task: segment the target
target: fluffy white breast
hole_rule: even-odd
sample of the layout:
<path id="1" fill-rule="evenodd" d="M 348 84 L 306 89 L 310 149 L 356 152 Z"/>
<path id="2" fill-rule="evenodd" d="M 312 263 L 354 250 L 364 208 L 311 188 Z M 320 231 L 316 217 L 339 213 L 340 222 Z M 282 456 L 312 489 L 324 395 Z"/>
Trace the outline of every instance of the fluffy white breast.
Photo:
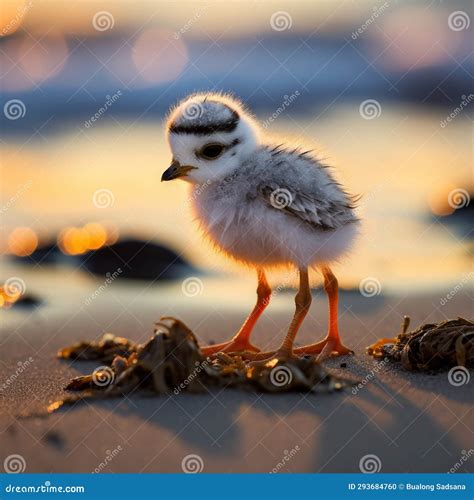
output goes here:
<path id="1" fill-rule="evenodd" d="M 214 245 L 229 256 L 239 261 L 250 265 L 273 266 L 293 263 L 299 266 L 307 266 L 330 262 L 338 259 L 347 252 L 356 236 L 358 224 L 355 220 L 333 230 L 319 230 L 313 226 L 269 204 L 260 194 L 256 187 L 259 182 L 266 181 L 264 173 L 271 169 L 271 165 L 262 165 L 269 154 L 265 151 L 260 151 L 251 162 L 224 181 L 211 183 L 204 189 L 196 186 L 192 197 L 195 213 L 204 232 Z M 270 172 L 270 178 L 279 179 L 278 172 Z M 335 190 L 331 184 L 329 191 Z"/>

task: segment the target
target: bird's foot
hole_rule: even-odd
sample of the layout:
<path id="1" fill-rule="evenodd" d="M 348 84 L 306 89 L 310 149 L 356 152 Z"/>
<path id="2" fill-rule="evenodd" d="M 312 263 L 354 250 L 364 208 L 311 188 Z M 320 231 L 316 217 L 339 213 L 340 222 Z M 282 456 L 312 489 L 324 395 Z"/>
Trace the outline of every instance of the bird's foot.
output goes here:
<path id="1" fill-rule="evenodd" d="M 260 351 L 257 347 L 252 344 L 248 340 L 234 339 L 233 340 L 223 343 L 201 347 L 201 351 L 205 357 L 216 355 L 217 353 L 222 352 L 229 354 L 231 353 L 248 354 L 257 353 Z"/>
<path id="2" fill-rule="evenodd" d="M 328 335 L 325 339 L 317 343 L 301 347 L 294 350 L 295 354 L 300 355 L 319 355 L 318 358 L 320 360 L 330 356 L 339 356 L 346 355 L 355 353 L 351 349 L 347 348 L 340 340 L 339 337 L 335 338 Z"/>

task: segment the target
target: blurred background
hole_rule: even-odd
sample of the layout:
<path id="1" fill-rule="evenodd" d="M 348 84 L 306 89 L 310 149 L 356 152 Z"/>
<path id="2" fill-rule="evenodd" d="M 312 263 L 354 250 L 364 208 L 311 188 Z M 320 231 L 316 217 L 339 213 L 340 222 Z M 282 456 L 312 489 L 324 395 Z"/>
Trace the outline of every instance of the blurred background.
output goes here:
<path id="1" fill-rule="evenodd" d="M 0 280 L 6 284 L 0 296 L 0 306 L 49 304 L 62 311 L 69 304 L 82 310 L 92 302 L 119 301 L 133 311 L 133 304 L 145 300 L 159 315 L 182 307 L 227 306 L 252 303 L 255 277 L 214 253 L 202 240 L 190 212 L 188 186 L 181 182 L 159 184 L 161 175 L 171 157 L 164 137 L 164 120 L 168 109 L 190 92 L 206 90 L 233 92 L 249 105 L 267 133 L 276 139 L 289 137 L 314 150 L 335 168 L 350 192 L 362 195 L 359 211 L 365 225 L 352 255 L 337 266 L 341 286 L 359 293 L 370 281 L 372 295 L 435 291 L 443 295 L 472 277 L 472 207 L 469 203 L 472 191 L 472 4 L 468 1 L 243 1 L 3 1 L 0 10 L 1 126 Z M 272 274 L 272 282 L 282 290 L 294 285 L 294 274 L 283 271 Z"/>

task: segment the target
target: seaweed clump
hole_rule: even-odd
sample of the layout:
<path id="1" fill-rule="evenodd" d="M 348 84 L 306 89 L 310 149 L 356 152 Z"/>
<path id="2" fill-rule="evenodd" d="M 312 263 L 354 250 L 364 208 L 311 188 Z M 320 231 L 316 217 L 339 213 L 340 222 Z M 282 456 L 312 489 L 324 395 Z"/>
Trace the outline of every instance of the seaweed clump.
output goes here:
<path id="1" fill-rule="evenodd" d="M 378 358 L 387 358 L 391 361 L 401 363 L 404 369 L 412 371 L 441 371 L 457 366 L 474 367 L 474 323 L 463 318 L 459 318 L 438 323 L 422 325 L 414 331 L 408 332 L 409 318 L 405 317 L 401 333 L 393 339 L 382 339 L 368 348 L 368 354 Z"/>
<path id="2" fill-rule="evenodd" d="M 71 346 L 59 350 L 57 354 L 59 358 L 65 359 L 91 361 L 99 360 L 105 362 L 112 362 L 115 356 L 122 356 L 127 357 L 137 350 L 137 345 L 131 341 L 121 337 L 117 337 L 110 333 L 105 333 L 99 341 L 84 341 L 78 342 Z"/>
<path id="3" fill-rule="evenodd" d="M 153 336 L 145 344 L 139 344 L 108 334 L 99 341 L 77 343 L 58 352 L 58 357 L 65 359 L 84 360 L 94 360 L 109 364 L 99 367 L 91 374 L 74 378 L 66 385 L 65 390 L 77 393 L 52 403 L 48 409 L 49 413 L 56 410 L 65 404 L 72 404 L 82 399 L 118 397 L 123 395 L 136 393 L 153 395 L 186 392 L 205 392 L 214 388 L 230 387 L 267 392 L 305 391 L 310 392 L 329 392 L 342 389 L 347 382 L 328 373 L 326 369 L 312 357 L 293 359 L 284 363 L 277 359 L 273 359 L 264 364 L 253 365 L 245 362 L 241 356 L 219 353 L 212 358 L 203 356 L 193 332 L 179 320 L 172 318 L 163 318 L 162 322 L 158 323 Z"/>

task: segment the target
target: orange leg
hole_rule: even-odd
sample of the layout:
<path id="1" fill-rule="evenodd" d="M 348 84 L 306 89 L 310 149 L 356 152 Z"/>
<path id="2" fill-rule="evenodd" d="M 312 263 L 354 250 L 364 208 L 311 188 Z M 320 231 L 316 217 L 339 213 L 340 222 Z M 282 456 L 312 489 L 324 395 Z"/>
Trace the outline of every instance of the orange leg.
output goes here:
<path id="1" fill-rule="evenodd" d="M 287 334 L 281 345 L 275 354 L 275 357 L 280 358 L 289 358 L 293 356 L 293 345 L 298 331 L 309 310 L 312 300 L 311 289 L 310 291 L 308 272 L 307 268 L 300 268 L 300 285 L 299 290 L 295 298 L 295 312 Z"/>
<path id="2" fill-rule="evenodd" d="M 201 348 L 204 355 L 207 356 L 215 354 L 219 352 L 240 352 L 244 351 L 257 352 L 260 350 L 250 343 L 250 337 L 253 329 L 257 321 L 269 303 L 271 294 L 271 289 L 268 283 L 263 269 L 259 268 L 257 270 L 258 279 L 257 296 L 257 302 L 254 308 L 243 324 L 241 328 L 237 333 L 230 341 L 219 344 L 206 346 Z"/>
<path id="3" fill-rule="evenodd" d="M 328 354 L 344 355 L 354 353 L 342 344 L 339 333 L 338 322 L 338 282 L 335 276 L 332 272 L 329 267 L 323 267 L 322 271 L 324 278 L 324 289 L 327 295 L 329 303 L 329 330 L 325 339 L 317 343 L 299 348 L 294 350 L 296 354 L 319 354 L 323 351 Z"/>
<path id="4" fill-rule="evenodd" d="M 307 268 L 300 268 L 300 285 L 299 290 L 295 298 L 295 312 L 288 331 L 280 347 L 275 351 L 254 354 L 250 354 L 247 359 L 251 360 L 256 364 L 265 364 L 268 360 L 276 358 L 283 361 L 290 359 L 294 356 L 293 345 L 299 329 L 310 307 L 312 300 L 311 289 L 310 291 L 308 272 Z"/>

